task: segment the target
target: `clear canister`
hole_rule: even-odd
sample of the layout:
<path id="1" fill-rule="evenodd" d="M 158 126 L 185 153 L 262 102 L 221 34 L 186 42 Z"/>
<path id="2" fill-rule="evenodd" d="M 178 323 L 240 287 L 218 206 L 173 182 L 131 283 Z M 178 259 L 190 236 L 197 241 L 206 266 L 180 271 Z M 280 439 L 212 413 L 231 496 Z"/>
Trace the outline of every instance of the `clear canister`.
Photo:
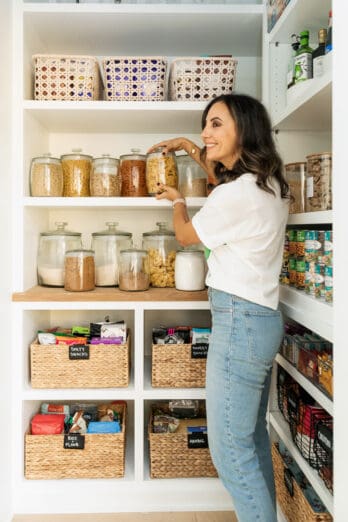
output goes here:
<path id="1" fill-rule="evenodd" d="M 67 197 L 85 197 L 90 196 L 90 175 L 92 163 L 92 156 L 81 154 L 81 149 L 73 149 L 72 154 L 62 155 L 61 157 L 63 172 L 64 184 L 63 195 Z"/>
<path id="2" fill-rule="evenodd" d="M 297 162 L 285 165 L 285 176 L 290 188 L 290 193 L 293 199 L 291 199 L 290 204 L 289 210 L 290 214 L 299 213 L 305 212 L 305 184 L 306 162 Z"/>
<path id="3" fill-rule="evenodd" d="M 175 258 L 178 247 L 174 232 L 167 229 L 167 222 L 157 222 L 158 230 L 143 233 L 143 249 L 147 250 L 149 255 L 150 281 L 151 285 L 155 287 L 175 287 L 174 272 Z"/>
<path id="4" fill-rule="evenodd" d="M 119 171 L 119 160 L 106 154 L 101 157 L 93 159 L 90 177 L 90 195 L 96 197 L 117 197 L 121 195 L 121 177 Z"/>
<path id="5" fill-rule="evenodd" d="M 202 250 L 186 249 L 177 251 L 175 262 L 175 285 L 176 289 L 186 291 L 194 291 L 203 290 L 205 287 L 206 263 L 204 253 Z"/>
<path id="6" fill-rule="evenodd" d="M 94 250 L 78 249 L 66 251 L 65 258 L 65 267 L 64 288 L 68 291 L 89 291 L 95 289 L 95 273 Z"/>
<path id="7" fill-rule="evenodd" d="M 327 153 L 313 154 L 306 157 L 307 161 L 306 178 L 306 186 L 305 209 L 306 212 L 317 211 L 323 211 L 332 209 L 332 194 L 331 190 L 332 170 L 332 153 Z"/>
<path id="8" fill-rule="evenodd" d="M 155 195 L 158 191 L 158 183 L 162 183 L 171 187 L 178 188 L 178 177 L 175 154 L 174 152 L 167 152 L 163 155 L 163 147 L 158 147 L 155 151 L 147 155 L 146 166 L 146 180 L 147 190 L 149 195 Z"/>
<path id="9" fill-rule="evenodd" d="M 61 197 L 63 194 L 63 176 L 62 165 L 60 159 L 54 158 L 48 153 L 40 157 L 33 158 L 31 162 L 30 175 L 30 194 L 34 197 Z"/>
<path id="10" fill-rule="evenodd" d="M 119 289 L 126 291 L 141 291 L 148 290 L 150 284 L 149 261 L 147 250 L 133 249 L 127 249 L 120 252 Z"/>
<path id="11" fill-rule="evenodd" d="M 207 196 L 207 175 L 197 162 L 188 155 L 182 155 L 176 157 L 178 171 L 179 183 L 179 192 L 185 197 L 203 197 Z"/>
<path id="12" fill-rule="evenodd" d="M 56 222 L 57 230 L 42 232 L 40 235 L 37 262 L 38 284 L 43 286 L 64 287 L 64 263 L 66 251 L 81 248 L 82 246 L 81 237 L 81 233 L 73 232 L 65 230 L 67 222 Z"/>
<path id="13" fill-rule="evenodd" d="M 96 286 L 116 286 L 119 282 L 119 255 L 121 250 L 127 249 L 132 246 L 132 234 L 128 232 L 124 232 L 117 229 L 118 222 L 106 222 L 107 229 L 99 232 L 92 233 L 92 249 L 94 250 L 95 254 Z"/>
<path id="14" fill-rule="evenodd" d="M 127 197 L 142 197 L 147 196 L 146 179 L 146 156 L 141 154 L 140 153 L 140 149 L 131 149 L 132 154 L 124 155 L 120 156 L 120 171 L 122 183 L 121 195 Z"/>

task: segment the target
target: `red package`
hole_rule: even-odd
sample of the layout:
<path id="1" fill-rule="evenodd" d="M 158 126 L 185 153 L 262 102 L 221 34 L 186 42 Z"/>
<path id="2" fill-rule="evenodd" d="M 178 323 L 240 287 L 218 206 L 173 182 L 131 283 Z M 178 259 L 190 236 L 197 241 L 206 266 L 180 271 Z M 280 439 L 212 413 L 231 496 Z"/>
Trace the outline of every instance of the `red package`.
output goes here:
<path id="1" fill-rule="evenodd" d="M 64 433 L 64 426 L 65 414 L 35 414 L 31 421 L 31 434 L 36 435 L 45 435 L 60 434 Z"/>

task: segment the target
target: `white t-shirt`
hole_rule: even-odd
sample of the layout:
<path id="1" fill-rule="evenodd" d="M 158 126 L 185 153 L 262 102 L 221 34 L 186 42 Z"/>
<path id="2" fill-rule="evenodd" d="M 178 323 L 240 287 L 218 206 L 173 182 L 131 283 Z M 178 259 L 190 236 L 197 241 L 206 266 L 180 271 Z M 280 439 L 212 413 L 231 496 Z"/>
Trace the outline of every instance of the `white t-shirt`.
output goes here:
<path id="1" fill-rule="evenodd" d="M 208 271 L 206 283 L 210 287 L 230 293 L 261 305 L 276 309 L 279 301 L 279 277 L 282 260 L 285 230 L 288 214 L 288 199 L 281 198 L 279 184 L 274 180 L 274 188 L 276 196 L 261 189 L 256 185 L 256 176 L 247 172 L 234 181 L 217 186 L 208 197 L 204 205 L 192 219 L 193 226 L 202 243 L 211 250 L 208 260 Z"/>

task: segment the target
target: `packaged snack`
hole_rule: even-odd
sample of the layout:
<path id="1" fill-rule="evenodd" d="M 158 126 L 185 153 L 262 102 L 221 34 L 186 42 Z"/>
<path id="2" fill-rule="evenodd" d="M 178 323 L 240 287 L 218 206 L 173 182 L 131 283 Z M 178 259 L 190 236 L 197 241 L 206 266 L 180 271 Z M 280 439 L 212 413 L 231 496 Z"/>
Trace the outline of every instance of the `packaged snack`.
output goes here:
<path id="1" fill-rule="evenodd" d="M 56 336 L 52 333 L 43 332 L 39 332 L 38 334 L 38 338 L 39 344 L 44 345 L 51 345 L 56 344 Z"/>
<path id="2" fill-rule="evenodd" d="M 91 421 L 88 426 L 87 433 L 100 433 L 104 434 L 111 433 L 120 433 L 121 431 L 120 423 L 117 421 L 108 422 L 106 421 L 99 421 L 97 422 Z"/>
<path id="3" fill-rule="evenodd" d="M 72 337 L 64 336 L 60 336 L 56 337 L 56 344 L 59 345 L 66 345 L 71 346 L 69 345 L 79 344 L 86 345 L 87 343 L 87 338 L 85 337 L 80 337 L 70 336 Z"/>
<path id="4" fill-rule="evenodd" d="M 192 344 L 209 344 L 211 332 L 211 328 L 192 328 Z"/>
<path id="5" fill-rule="evenodd" d="M 198 416 L 199 410 L 199 400 L 183 399 L 179 400 L 173 400 L 169 401 L 169 410 L 171 414 L 175 417 L 180 418 L 193 418 Z"/>
<path id="6" fill-rule="evenodd" d="M 60 434 L 64 433 L 64 426 L 65 414 L 57 414 L 53 415 L 47 414 L 35 414 L 31 421 L 31 435 L 49 435 Z"/>
<path id="7" fill-rule="evenodd" d="M 83 412 L 83 417 L 87 423 L 91 421 L 95 421 L 98 420 L 98 409 L 96 404 L 88 404 L 81 403 L 77 404 L 72 404 L 70 407 L 71 416 L 73 417 L 75 413 L 82 410 Z"/>
<path id="8" fill-rule="evenodd" d="M 154 411 L 153 420 L 153 433 L 174 433 L 177 429 L 180 423 L 179 419 L 175 417 L 171 416 L 159 409 Z"/>
<path id="9" fill-rule="evenodd" d="M 65 416 L 65 422 L 67 422 L 69 418 L 70 414 L 70 410 L 69 405 L 59 404 L 42 403 L 41 405 L 40 412 L 43 414 L 64 414 Z"/>
<path id="10" fill-rule="evenodd" d="M 124 344 L 125 341 L 126 343 L 127 335 L 127 326 L 125 322 L 120 322 L 116 323 L 107 323 L 102 325 L 101 328 L 100 334 L 101 338 L 110 338 L 121 337 Z"/>
<path id="11" fill-rule="evenodd" d="M 124 344 L 123 337 L 121 336 L 119 337 L 112 337 L 108 338 L 94 337 L 91 338 L 90 343 L 91 345 L 106 344 Z"/>
<path id="12" fill-rule="evenodd" d="M 72 424 L 69 430 L 69 433 L 74 433 L 85 434 L 87 431 L 87 425 L 86 421 L 83 416 L 84 414 L 83 410 L 79 410 L 81 411 L 76 411 L 73 417 L 72 418 Z"/>

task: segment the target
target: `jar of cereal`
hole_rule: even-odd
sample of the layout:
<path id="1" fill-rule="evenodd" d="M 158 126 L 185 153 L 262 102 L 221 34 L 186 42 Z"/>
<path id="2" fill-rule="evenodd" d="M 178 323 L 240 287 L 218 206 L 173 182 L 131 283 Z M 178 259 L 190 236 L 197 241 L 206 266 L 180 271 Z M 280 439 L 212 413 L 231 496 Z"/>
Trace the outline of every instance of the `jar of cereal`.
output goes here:
<path id="1" fill-rule="evenodd" d="M 121 195 L 121 177 L 119 173 L 119 160 L 111 157 L 107 154 L 103 154 L 102 157 L 93 159 L 92 164 L 92 168 L 90 178 L 90 195 L 97 197 L 117 197 Z"/>
<path id="2" fill-rule="evenodd" d="M 178 176 L 175 156 L 175 152 L 167 152 L 163 156 L 163 147 L 159 147 L 153 152 L 148 154 L 146 162 L 146 182 L 147 190 L 149 195 L 155 195 L 158 191 L 158 183 L 162 183 L 171 187 L 178 188 Z"/>
<path id="3" fill-rule="evenodd" d="M 92 163 L 92 156 L 81 154 L 81 149 L 73 149 L 72 154 L 62 155 L 61 158 L 63 170 L 64 185 L 63 196 L 70 197 L 83 197 L 90 196 L 90 175 Z"/>
<path id="4" fill-rule="evenodd" d="M 120 171 L 122 187 L 121 190 L 121 195 L 127 197 L 142 197 L 147 196 L 146 181 L 146 156 L 141 154 L 140 153 L 140 149 L 131 149 L 132 154 L 124 155 L 120 156 Z"/>
<path id="5" fill-rule="evenodd" d="M 175 238 L 174 232 L 167 229 L 167 223 L 163 222 L 157 222 L 158 230 L 143 233 L 143 249 L 148 251 L 149 258 L 150 280 L 151 285 L 155 287 L 175 287 L 174 272 L 176 252 L 178 249 L 178 244 Z"/>
<path id="6" fill-rule="evenodd" d="M 207 176 L 205 172 L 196 161 L 192 159 L 189 155 L 181 155 L 176 158 L 178 170 L 179 184 L 179 192 L 185 197 L 203 197 L 207 196 Z"/>
<path id="7" fill-rule="evenodd" d="M 54 158 L 48 153 L 40 157 L 33 158 L 31 163 L 30 176 L 30 194 L 34 197 L 61 197 L 63 194 L 63 173 L 60 159 Z"/>

